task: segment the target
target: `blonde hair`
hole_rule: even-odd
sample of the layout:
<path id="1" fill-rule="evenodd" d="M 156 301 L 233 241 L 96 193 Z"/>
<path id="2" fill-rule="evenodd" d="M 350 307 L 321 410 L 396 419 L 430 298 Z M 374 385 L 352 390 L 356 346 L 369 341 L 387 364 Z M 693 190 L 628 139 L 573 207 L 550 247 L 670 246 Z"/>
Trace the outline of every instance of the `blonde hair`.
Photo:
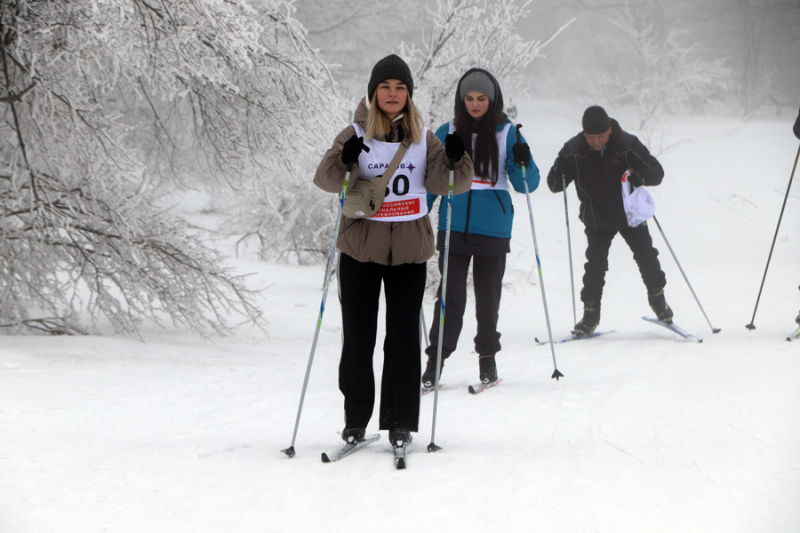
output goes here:
<path id="1" fill-rule="evenodd" d="M 365 134 L 367 139 L 379 137 L 384 138 L 391 130 L 391 122 L 385 113 L 381 110 L 377 104 L 377 94 L 373 94 L 369 107 Z M 423 121 L 420 113 L 409 96 L 402 113 L 401 122 L 401 126 L 406 137 L 413 143 L 422 141 Z"/>

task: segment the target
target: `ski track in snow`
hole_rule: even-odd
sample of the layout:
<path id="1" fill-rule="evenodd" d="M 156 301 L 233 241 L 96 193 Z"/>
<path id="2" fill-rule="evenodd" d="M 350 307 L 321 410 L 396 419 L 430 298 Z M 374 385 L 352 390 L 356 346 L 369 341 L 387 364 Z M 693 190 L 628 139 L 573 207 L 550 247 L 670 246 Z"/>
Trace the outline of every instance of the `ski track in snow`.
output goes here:
<path id="1" fill-rule="evenodd" d="M 230 259 L 240 271 L 257 273 L 249 282 L 262 288 L 270 332 L 246 331 L 205 342 L 184 332 L 150 329 L 143 342 L 117 337 L 2 337 L 0 351 L 0 531 L 12 533 L 359 531 L 455 530 L 593 532 L 800 532 L 800 342 L 785 342 L 800 305 L 798 192 L 791 193 L 752 332 L 743 327 L 749 322 L 797 147 L 791 130 L 794 114 L 747 121 L 717 116 L 665 118 L 668 152 L 650 146 L 667 171 L 662 186 L 651 188 L 660 222 L 713 325 L 723 330 L 713 336 L 654 223 L 650 229 L 668 279 L 666 294 L 678 324 L 705 341 L 696 344 L 639 319 L 651 311 L 631 254 L 620 237 L 612 245 L 600 327 L 616 333 L 554 347 L 562 379 L 554 381 L 550 347 L 533 343 L 547 334 L 524 195 L 513 195 L 517 211 L 500 317 L 503 349 L 497 356 L 502 385 L 472 396 L 466 386 L 477 381 L 479 364 L 470 344 L 475 331 L 472 293 L 458 350 L 444 365 L 434 441 L 444 449 L 429 454 L 434 393 L 423 396 L 419 432 L 410 448 L 405 472 L 392 468 L 392 450 L 385 438 L 338 463 L 322 464 L 319 453 L 337 447 L 344 416 L 336 377 L 341 333 L 335 286 L 331 288 L 295 445 L 297 456 L 290 459 L 280 452 L 290 444 L 320 301 L 324 266 L 286 266 Z M 542 185 L 531 196 L 554 339 L 567 334 L 573 323 L 563 199 Z M 581 105 L 520 99 L 517 103 L 534 158 L 544 177 L 562 143 L 580 130 Z M 568 193 L 576 291 L 579 287 L 585 242 L 573 188 Z M 635 122 L 609 108 L 626 130 Z M 434 301 L 427 295 L 424 308 L 429 325 Z M 379 331 L 376 373 L 381 367 Z"/>

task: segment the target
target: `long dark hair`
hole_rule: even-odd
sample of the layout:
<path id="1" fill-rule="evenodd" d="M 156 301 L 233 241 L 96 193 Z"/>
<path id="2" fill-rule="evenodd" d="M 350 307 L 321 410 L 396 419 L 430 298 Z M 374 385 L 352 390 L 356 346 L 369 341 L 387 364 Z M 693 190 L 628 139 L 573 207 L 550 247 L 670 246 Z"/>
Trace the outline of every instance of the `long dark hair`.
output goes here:
<path id="1" fill-rule="evenodd" d="M 499 151 L 496 134 L 496 129 L 499 125 L 504 123 L 507 117 L 503 111 L 504 104 L 502 95 L 499 85 L 496 80 L 489 72 L 482 69 L 471 69 L 462 76 L 462 80 L 472 71 L 478 70 L 484 73 L 492 80 L 495 89 L 494 102 L 491 102 L 488 110 L 480 119 L 476 120 L 467 112 L 463 99 L 459 97 L 461 83 L 460 79 L 456 92 L 456 100 L 454 110 L 454 124 L 456 133 L 461 137 L 468 152 L 472 157 L 475 175 L 482 178 L 489 178 L 494 186 L 499 178 Z M 473 148 L 472 133 L 477 134 Z"/>
<path id="2" fill-rule="evenodd" d="M 496 135 L 496 128 L 498 124 L 497 114 L 490 108 L 484 116 L 476 120 L 463 109 L 456 115 L 454 120 L 455 130 L 462 139 L 467 150 L 473 161 L 474 172 L 476 176 L 490 179 L 493 185 L 497 183 L 499 172 L 499 152 Z M 473 148 L 472 134 L 477 134 Z"/>

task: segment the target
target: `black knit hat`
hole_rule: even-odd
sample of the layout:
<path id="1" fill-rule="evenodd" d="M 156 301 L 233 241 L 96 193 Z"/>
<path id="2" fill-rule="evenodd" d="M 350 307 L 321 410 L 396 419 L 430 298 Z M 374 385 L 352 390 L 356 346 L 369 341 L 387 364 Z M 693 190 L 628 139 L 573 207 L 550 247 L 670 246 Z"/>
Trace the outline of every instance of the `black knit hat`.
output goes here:
<path id="1" fill-rule="evenodd" d="M 582 120 L 583 132 L 591 135 L 605 133 L 610 127 L 610 121 L 606 112 L 602 107 L 595 105 L 587 108 L 584 113 Z"/>
<path id="2" fill-rule="evenodd" d="M 407 86 L 409 98 L 413 95 L 413 81 L 410 69 L 403 59 L 393 53 L 377 62 L 373 68 L 368 85 L 368 100 L 371 101 L 376 88 L 382 82 L 389 79 L 396 79 L 401 81 Z"/>

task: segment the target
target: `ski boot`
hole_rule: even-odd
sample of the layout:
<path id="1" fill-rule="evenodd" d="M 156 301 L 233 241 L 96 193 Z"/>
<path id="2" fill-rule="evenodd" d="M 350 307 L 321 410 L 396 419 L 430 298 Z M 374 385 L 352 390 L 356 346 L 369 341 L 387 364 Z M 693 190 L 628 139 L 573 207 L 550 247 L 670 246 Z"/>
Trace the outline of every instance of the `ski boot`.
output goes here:
<path id="1" fill-rule="evenodd" d="M 354 444 L 363 441 L 365 437 L 365 428 L 345 428 L 341 434 L 342 439 L 348 444 Z"/>
<path id="2" fill-rule="evenodd" d="M 436 355 L 430 356 L 429 354 L 427 361 L 426 369 L 421 378 L 422 386 L 426 389 L 433 389 L 436 377 Z M 445 358 L 443 354 L 440 369 L 440 379 L 443 368 Z"/>
<path id="3" fill-rule="evenodd" d="M 600 316 L 600 307 L 599 303 L 591 302 L 588 301 L 584 303 L 584 313 L 582 318 L 575 326 L 572 332 L 572 334 L 579 337 L 589 335 L 594 332 L 599 324 Z"/>
<path id="4" fill-rule="evenodd" d="M 401 428 L 397 428 L 389 431 L 389 439 L 392 446 L 398 448 L 405 447 L 412 442 L 413 439 L 409 430 Z"/>
<path id="5" fill-rule="evenodd" d="M 480 355 L 479 359 L 480 379 L 482 383 L 487 384 L 498 380 L 498 376 L 495 358 L 495 355 Z"/>
<path id="6" fill-rule="evenodd" d="M 660 290 L 648 294 L 648 301 L 658 320 L 666 324 L 672 324 L 673 312 L 665 300 L 664 291 Z"/>

